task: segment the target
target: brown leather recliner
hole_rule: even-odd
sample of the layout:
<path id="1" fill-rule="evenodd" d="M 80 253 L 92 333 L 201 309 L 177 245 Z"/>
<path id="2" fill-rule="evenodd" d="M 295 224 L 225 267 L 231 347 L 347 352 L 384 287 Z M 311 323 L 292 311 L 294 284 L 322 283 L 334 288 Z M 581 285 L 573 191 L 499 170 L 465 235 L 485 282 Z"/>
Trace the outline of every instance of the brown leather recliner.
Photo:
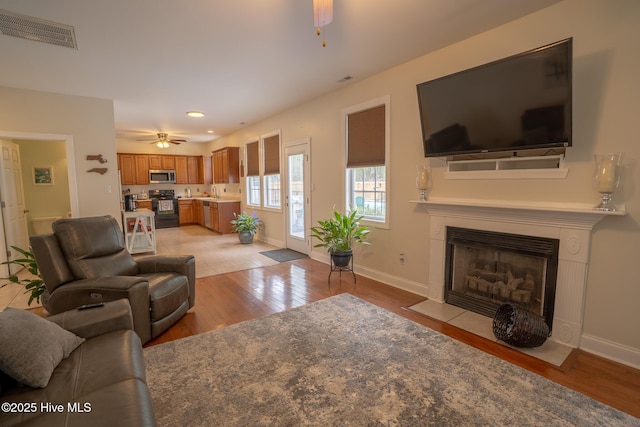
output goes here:
<path id="1" fill-rule="evenodd" d="M 53 234 L 32 236 L 29 241 L 46 288 L 41 300 L 48 313 L 55 314 L 70 310 L 86 304 L 111 301 L 123 298 L 129 299 L 133 315 L 134 327 L 143 344 L 162 333 L 183 316 L 195 304 L 195 256 L 151 256 L 135 260 L 126 249 L 123 233 L 117 221 L 111 216 L 60 219 L 53 224 Z"/>

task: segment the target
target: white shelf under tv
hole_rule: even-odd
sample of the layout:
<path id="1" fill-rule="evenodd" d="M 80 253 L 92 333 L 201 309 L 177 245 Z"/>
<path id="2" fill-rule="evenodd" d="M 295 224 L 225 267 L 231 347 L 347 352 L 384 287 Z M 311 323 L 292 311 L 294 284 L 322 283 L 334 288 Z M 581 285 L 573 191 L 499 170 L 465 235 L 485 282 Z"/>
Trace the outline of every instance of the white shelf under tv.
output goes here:
<path id="1" fill-rule="evenodd" d="M 447 170 L 444 174 L 444 179 L 559 179 L 566 178 L 569 171 L 564 164 L 564 155 L 551 155 L 547 156 L 513 157 L 485 159 L 463 160 L 451 160 L 447 162 Z"/>

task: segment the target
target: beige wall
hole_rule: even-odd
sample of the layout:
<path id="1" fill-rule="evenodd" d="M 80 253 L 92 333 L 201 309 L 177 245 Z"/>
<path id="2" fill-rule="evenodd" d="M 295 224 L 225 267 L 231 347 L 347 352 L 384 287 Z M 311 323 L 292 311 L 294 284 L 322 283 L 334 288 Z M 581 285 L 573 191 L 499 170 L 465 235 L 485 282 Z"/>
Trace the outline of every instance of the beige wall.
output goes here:
<path id="1" fill-rule="evenodd" d="M 112 100 L 72 96 L 4 87 L 0 87 L 0 136 L 20 134 L 28 135 L 28 139 L 39 140 L 38 135 L 43 135 L 42 139 L 51 139 L 52 135 L 69 137 L 73 145 L 73 157 L 78 206 L 77 216 L 110 215 L 120 219 L 113 105 Z M 87 160 L 85 156 L 101 154 L 109 161 L 104 164 Z M 108 172 L 103 175 L 86 172 L 93 167 L 108 167 Z M 110 188 L 111 192 L 105 192 Z"/>
<path id="2" fill-rule="evenodd" d="M 570 171 L 566 179 L 528 180 L 443 180 L 444 162 L 432 159 L 433 179 L 432 195 L 440 197 L 588 203 L 596 204 L 599 195 L 592 188 L 593 154 L 615 151 L 625 152 L 624 185 L 614 198 L 617 203 L 626 205 L 628 213 L 625 217 L 607 218 L 597 225 L 593 233 L 582 348 L 640 367 L 640 335 L 637 330 L 640 320 L 640 286 L 634 266 L 640 234 L 637 218 L 640 214 L 640 198 L 636 195 L 639 179 L 637 171 L 640 149 L 635 132 L 640 99 L 638 76 L 640 61 L 637 44 L 640 39 L 640 1 L 567 0 L 557 5 L 358 82 L 214 142 L 215 147 L 227 145 L 242 146 L 248 139 L 281 128 L 283 142 L 309 137 L 312 141 L 312 223 L 327 216 L 334 205 L 344 206 L 343 185 L 341 111 L 345 108 L 385 95 L 391 97 L 391 140 L 390 185 L 391 229 L 371 232 L 372 246 L 363 248 L 356 256 L 356 270 L 408 289 L 421 290 L 427 283 L 429 215 L 408 201 L 417 197 L 415 164 L 429 163 L 423 158 L 416 91 L 416 84 L 569 37 L 574 37 L 574 64 L 573 147 L 568 149 L 566 161 Z M 267 239 L 284 241 L 282 214 L 260 213 L 266 223 Z M 406 253 L 406 264 L 399 263 L 398 252 Z M 321 249 L 314 249 L 314 257 L 325 257 Z"/>

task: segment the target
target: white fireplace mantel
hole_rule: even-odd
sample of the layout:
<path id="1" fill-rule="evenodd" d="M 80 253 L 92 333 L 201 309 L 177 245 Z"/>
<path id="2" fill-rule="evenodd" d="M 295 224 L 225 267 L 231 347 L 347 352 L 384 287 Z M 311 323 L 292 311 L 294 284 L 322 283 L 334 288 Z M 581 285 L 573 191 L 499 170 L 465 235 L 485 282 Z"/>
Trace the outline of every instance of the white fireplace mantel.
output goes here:
<path id="1" fill-rule="evenodd" d="M 425 208 L 431 217 L 429 241 L 430 255 L 427 295 L 430 299 L 444 303 L 445 277 L 446 227 L 455 227 L 558 239 L 560 243 L 558 265 L 558 273 L 552 335 L 550 339 L 574 347 L 579 347 L 583 324 L 584 303 L 586 292 L 586 281 L 589 262 L 591 231 L 598 222 L 609 216 L 624 216 L 626 212 L 623 206 L 615 211 L 595 211 L 591 205 L 563 203 L 539 203 L 498 201 L 471 199 L 433 198 L 426 201 L 411 201 Z"/>

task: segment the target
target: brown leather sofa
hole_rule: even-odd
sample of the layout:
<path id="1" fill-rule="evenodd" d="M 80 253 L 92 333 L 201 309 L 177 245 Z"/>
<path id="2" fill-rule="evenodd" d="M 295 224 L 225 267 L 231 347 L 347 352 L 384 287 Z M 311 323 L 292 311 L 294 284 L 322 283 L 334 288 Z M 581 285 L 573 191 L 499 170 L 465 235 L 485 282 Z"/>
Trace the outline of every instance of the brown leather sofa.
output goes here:
<path id="1" fill-rule="evenodd" d="M 127 300 L 121 299 L 96 308 L 84 310 L 73 310 L 46 318 L 86 340 L 56 366 L 45 388 L 31 388 L 5 376 L 0 379 L 0 401 L 6 406 L 0 414 L 0 424 L 4 427 L 25 426 L 36 427 L 73 426 L 136 427 L 156 425 L 150 393 L 147 386 L 141 341 L 134 331 L 130 307 Z"/>
<path id="2" fill-rule="evenodd" d="M 162 333 L 182 317 L 195 304 L 195 259 L 192 255 L 184 256 L 152 256 L 136 259 L 126 250 L 123 233 L 117 221 L 111 216 L 60 219 L 53 224 L 53 234 L 32 236 L 29 241 L 46 288 L 40 300 L 50 314 L 60 313 L 87 304 L 112 301 L 123 298 L 128 299 L 132 309 L 134 328 L 143 344 Z"/>

